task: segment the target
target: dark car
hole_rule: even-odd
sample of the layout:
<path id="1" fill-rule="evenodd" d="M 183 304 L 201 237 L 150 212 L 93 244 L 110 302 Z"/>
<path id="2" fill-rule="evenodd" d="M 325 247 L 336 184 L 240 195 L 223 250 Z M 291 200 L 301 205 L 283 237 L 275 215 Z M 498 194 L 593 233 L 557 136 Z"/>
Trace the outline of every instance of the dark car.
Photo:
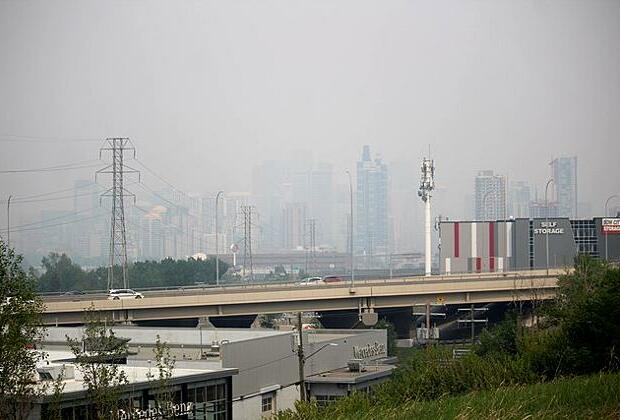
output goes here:
<path id="1" fill-rule="evenodd" d="M 326 283 L 333 283 L 342 282 L 344 281 L 342 277 L 337 275 L 329 275 L 323 277 L 323 282 Z"/>

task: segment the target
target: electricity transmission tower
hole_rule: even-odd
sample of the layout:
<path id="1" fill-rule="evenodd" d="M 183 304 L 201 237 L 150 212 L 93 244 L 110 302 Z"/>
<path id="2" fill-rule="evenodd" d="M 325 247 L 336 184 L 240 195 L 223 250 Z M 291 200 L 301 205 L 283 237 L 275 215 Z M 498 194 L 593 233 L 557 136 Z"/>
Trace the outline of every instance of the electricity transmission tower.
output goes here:
<path id="1" fill-rule="evenodd" d="M 241 206 L 241 210 L 244 217 L 244 234 L 243 241 L 244 245 L 243 264 L 243 270 L 242 274 L 245 278 L 245 271 L 249 262 L 250 280 L 253 283 L 253 271 L 252 248 L 252 220 L 253 206 L 245 205 Z"/>
<path id="2" fill-rule="evenodd" d="M 132 173 L 137 173 L 139 180 L 140 172 L 124 164 L 125 152 L 132 151 L 135 159 L 135 148 L 129 138 L 107 138 L 104 144 L 100 149 L 100 159 L 103 152 L 111 152 L 112 163 L 96 172 L 96 176 L 99 174 L 112 174 L 112 186 L 101 195 L 100 199 L 104 197 L 110 197 L 112 201 L 109 251 L 108 282 L 108 290 L 115 287 L 114 266 L 120 266 L 122 271 L 122 284 L 124 288 L 128 288 L 127 265 L 127 245 L 125 221 L 124 206 L 124 197 L 128 196 L 133 197 L 135 202 L 135 195 L 129 191 L 124 186 L 125 175 Z"/>
<path id="3" fill-rule="evenodd" d="M 306 226 L 308 229 L 309 243 L 309 247 L 306 247 L 306 274 L 309 274 L 309 269 L 313 271 L 314 274 L 316 274 L 316 219 L 312 218 L 306 221 Z M 310 262 L 310 267 L 308 263 L 308 262 Z"/>

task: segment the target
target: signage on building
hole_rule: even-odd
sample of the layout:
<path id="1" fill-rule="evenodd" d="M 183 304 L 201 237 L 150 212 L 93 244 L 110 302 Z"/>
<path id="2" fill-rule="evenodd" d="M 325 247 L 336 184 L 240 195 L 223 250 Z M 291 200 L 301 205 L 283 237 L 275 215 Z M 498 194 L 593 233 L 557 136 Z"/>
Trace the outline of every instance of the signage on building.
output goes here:
<path id="1" fill-rule="evenodd" d="M 386 354 L 386 345 L 376 342 L 372 344 L 368 344 L 364 346 L 353 346 L 353 354 L 354 358 L 358 359 L 362 359 L 377 356 Z"/>
<path id="2" fill-rule="evenodd" d="M 170 404 L 167 409 L 157 408 L 139 409 L 135 408 L 129 411 L 119 410 L 116 417 L 120 420 L 148 419 L 150 420 L 159 419 L 176 418 L 180 416 L 185 416 L 193 413 L 194 409 L 194 404 L 191 402 L 184 403 Z"/>
<path id="3" fill-rule="evenodd" d="M 545 235 L 550 234 L 564 234 L 564 228 L 558 226 L 557 222 L 550 222 L 544 221 L 540 223 L 540 227 L 534 229 L 534 234 L 541 234 Z"/>
<path id="4" fill-rule="evenodd" d="M 620 234 L 620 218 L 603 218 L 602 221 L 602 230 L 604 234 Z"/>

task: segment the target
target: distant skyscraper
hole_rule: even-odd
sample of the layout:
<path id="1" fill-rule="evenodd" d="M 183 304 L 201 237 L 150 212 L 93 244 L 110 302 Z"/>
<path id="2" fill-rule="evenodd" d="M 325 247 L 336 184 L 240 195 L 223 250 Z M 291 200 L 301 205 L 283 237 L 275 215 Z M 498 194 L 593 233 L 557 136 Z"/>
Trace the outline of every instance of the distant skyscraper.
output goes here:
<path id="1" fill-rule="evenodd" d="M 526 218 L 530 217 L 529 209 L 531 198 L 531 190 L 529 185 L 526 182 L 520 181 L 510 183 L 509 202 L 508 216 L 516 218 Z"/>
<path id="2" fill-rule="evenodd" d="M 283 242 L 285 250 L 291 250 L 303 247 L 305 243 L 304 239 L 306 216 L 306 206 L 302 203 L 288 203 L 284 206 L 283 213 Z"/>
<path id="3" fill-rule="evenodd" d="M 539 201 L 534 201 L 530 202 L 529 209 L 529 217 L 532 218 L 558 217 L 559 212 L 559 208 L 556 202 L 549 202 L 546 207 L 544 199 Z"/>
<path id="4" fill-rule="evenodd" d="M 493 171 L 488 170 L 479 172 L 475 179 L 475 215 L 477 220 L 495 220 L 502 219 L 508 216 L 506 212 L 506 180 L 504 176 L 494 174 Z"/>
<path id="5" fill-rule="evenodd" d="M 417 188 L 418 168 L 407 161 L 390 162 L 390 211 L 392 218 L 392 226 L 390 230 L 392 235 L 391 246 L 391 252 L 410 252 L 421 248 L 423 239 L 421 234 L 416 235 L 416 232 L 421 233 L 423 224 L 416 224 L 415 204 L 419 200 L 417 196 Z"/>
<path id="6" fill-rule="evenodd" d="M 554 188 L 556 196 L 555 198 L 558 206 L 559 217 L 566 217 L 577 218 L 577 205 L 578 201 L 577 190 L 577 157 L 564 157 L 553 159 L 550 164 L 555 185 Z"/>
<path id="7" fill-rule="evenodd" d="M 357 184 L 356 197 L 357 201 L 355 222 L 356 226 L 355 234 L 357 251 L 369 255 L 384 254 L 389 251 L 388 242 L 389 237 L 388 204 L 388 167 L 378 158 L 371 161 L 369 146 L 364 146 L 361 160 L 357 164 Z"/>
<path id="8" fill-rule="evenodd" d="M 308 205 L 309 213 L 308 217 L 316 220 L 316 245 L 333 247 L 335 243 L 334 236 L 333 220 L 334 208 L 332 170 L 332 166 L 327 164 L 318 164 L 316 169 L 310 170 L 309 179 L 310 193 Z"/>

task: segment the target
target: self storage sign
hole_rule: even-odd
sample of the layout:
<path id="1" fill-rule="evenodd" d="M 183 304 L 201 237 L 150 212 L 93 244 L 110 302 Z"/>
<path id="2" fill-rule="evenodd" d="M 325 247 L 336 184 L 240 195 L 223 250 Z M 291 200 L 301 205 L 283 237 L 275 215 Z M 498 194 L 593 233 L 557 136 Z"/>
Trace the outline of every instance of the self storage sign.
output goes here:
<path id="1" fill-rule="evenodd" d="M 603 218 L 602 221 L 602 232 L 605 234 L 620 234 L 620 218 Z"/>

